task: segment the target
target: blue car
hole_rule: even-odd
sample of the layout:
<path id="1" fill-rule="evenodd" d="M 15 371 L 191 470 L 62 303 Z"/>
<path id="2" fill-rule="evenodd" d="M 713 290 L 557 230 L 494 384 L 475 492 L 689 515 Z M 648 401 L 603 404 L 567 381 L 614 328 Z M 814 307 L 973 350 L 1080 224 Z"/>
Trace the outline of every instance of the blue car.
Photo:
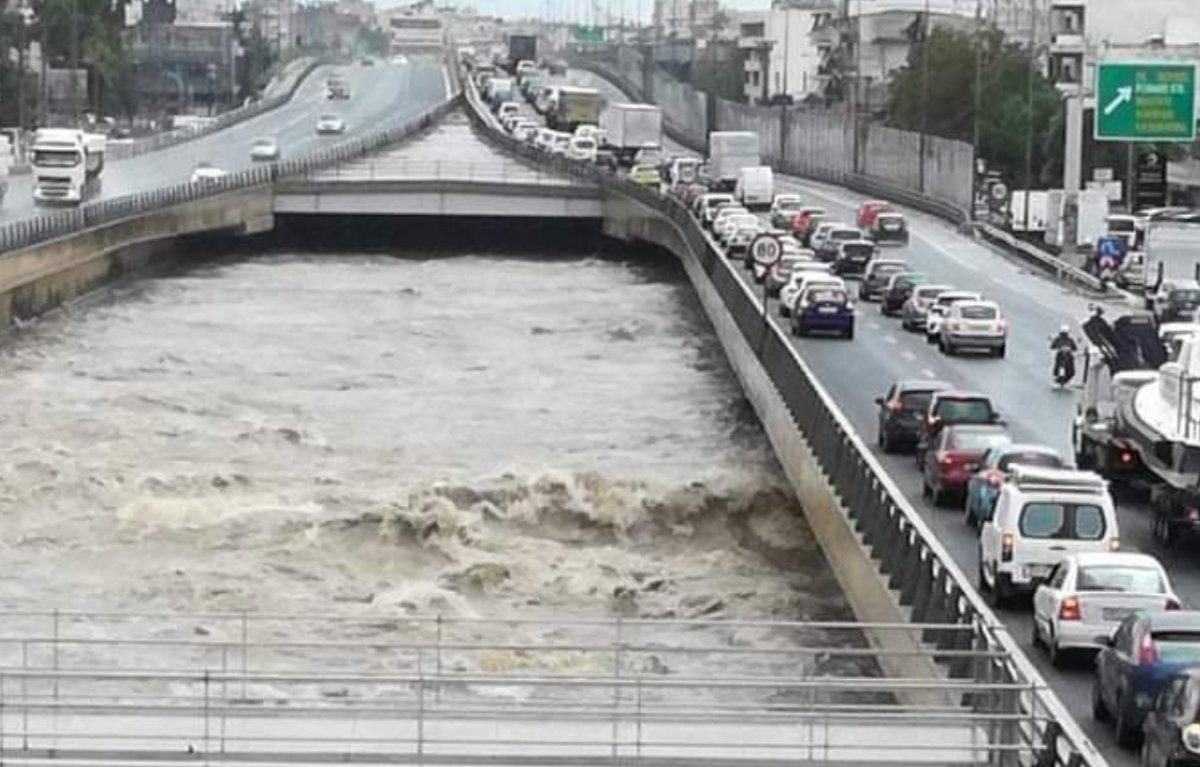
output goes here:
<path id="1" fill-rule="evenodd" d="M 1200 665 L 1200 611 L 1187 611 L 1169 609 L 1159 612 L 1137 612 L 1124 619 L 1111 637 L 1103 638 L 1101 651 L 1097 654 L 1092 691 L 1092 717 L 1099 721 L 1114 720 L 1119 745 L 1135 746 L 1141 735 L 1143 721 L 1163 686 L 1181 670 Z"/>
<path id="2" fill-rule="evenodd" d="M 819 283 L 806 288 L 799 296 L 793 308 L 791 322 L 792 335 L 797 336 L 806 336 L 813 332 L 826 332 L 835 333 L 849 339 L 854 337 L 855 316 L 853 306 L 844 288 L 839 285 Z"/>
<path id="3" fill-rule="evenodd" d="M 989 449 L 982 457 L 978 469 L 968 482 L 966 490 L 964 522 L 975 529 L 991 518 L 1001 487 L 1011 473 L 1011 466 L 1016 464 L 1052 468 L 1063 468 L 1065 464 L 1059 452 L 1047 446 L 1028 444 L 1009 444 Z"/>

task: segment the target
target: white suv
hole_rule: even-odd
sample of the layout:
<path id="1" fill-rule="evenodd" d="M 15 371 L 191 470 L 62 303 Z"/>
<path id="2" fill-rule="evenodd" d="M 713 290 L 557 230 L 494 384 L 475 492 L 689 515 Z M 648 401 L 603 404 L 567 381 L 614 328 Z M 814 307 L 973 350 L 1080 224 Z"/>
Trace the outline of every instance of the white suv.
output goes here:
<path id="1" fill-rule="evenodd" d="M 1017 592 L 1030 592 L 1047 579 L 1057 564 L 1069 555 L 1087 552 L 1114 551 L 1119 548 L 1118 524 L 1114 505 L 1105 480 L 1093 472 L 1018 465 L 1012 466 L 1010 480 L 1001 487 L 992 518 L 984 522 L 980 531 L 978 585 L 981 592 L 989 595 L 993 604 L 999 606 Z"/>

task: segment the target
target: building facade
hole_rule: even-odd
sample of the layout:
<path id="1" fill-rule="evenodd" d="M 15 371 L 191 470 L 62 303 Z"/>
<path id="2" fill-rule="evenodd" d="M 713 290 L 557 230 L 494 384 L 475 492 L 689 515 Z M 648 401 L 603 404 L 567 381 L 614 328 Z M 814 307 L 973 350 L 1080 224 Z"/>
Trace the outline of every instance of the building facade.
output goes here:
<path id="1" fill-rule="evenodd" d="M 787 4 L 777 3 L 767 11 L 744 12 L 737 14 L 738 46 L 742 54 L 745 98 L 749 103 L 759 103 L 782 99 L 800 101 L 820 90 L 819 72 L 822 56 L 810 33 L 819 16 L 831 14 L 836 8 L 836 0 L 793 0 Z"/>
<path id="2" fill-rule="evenodd" d="M 654 0 L 653 22 L 657 41 L 689 41 L 706 40 L 721 32 L 720 25 L 721 8 L 719 0 Z"/>
<path id="3" fill-rule="evenodd" d="M 229 22 L 185 23 L 159 23 L 147 21 L 145 12 L 142 22 L 125 30 L 125 45 L 133 64 L 136 90 L 141 108 L 150 112 L 185 114 L 215 113 L 233 104 L 235 97 L 235 82 L 238 50 L 232 26 Z"/>

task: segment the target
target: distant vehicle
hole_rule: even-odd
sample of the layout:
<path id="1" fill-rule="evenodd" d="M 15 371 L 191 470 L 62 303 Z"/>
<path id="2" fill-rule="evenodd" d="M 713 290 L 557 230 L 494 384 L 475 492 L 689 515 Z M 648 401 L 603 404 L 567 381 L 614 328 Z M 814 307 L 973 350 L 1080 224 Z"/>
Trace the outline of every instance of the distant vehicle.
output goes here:
<path id="1" fill-rule="evenodd" d="M 942 429 L 948 425 L 973 424 L 983 425 L 1002 424 L 999 414 L 989 397 L 983 394 L 963 391 L 949 390 L 935 392 L 930 400 L 928 409 L 921 421 L 915 453 L 916 457 L 915 465 L 919 469 L 923 469 L 924 455 Z"/>
<path id="2" fill-rule="evenodd" d="M 929 310 L 938 296 L 942 293 L 952 290 L 952 286 L 936 284 L 922 284 L 913 288 L 909 297 L 901 307 L 901 327 L 905 330 L 916 332 L 925 328 Z"/>
<path id="3" fill-rule="evenodd" d="M 519 141 L 528 143 L 532 138 L 536 137 L 539 127 L 538 123 L 532 120 L 519 120 L 513 125 L 512 132 L 513 137 Z"/>
<path id="4" fill-rule="evenodd" d="M 98 189 L 104 164 L 107 141 L 103 135 L 88 133 L 76 129 L 44 128 L 36 131 L 30 153 L 31 174 L 33 178 L 33 195 L 35 203 L 65 202 L 79 204 Z"/>
<path id="5" fill-rule="evenodd" d="M 757 133 L 745 131 L 732 131 L 728 132 L 714 132 L 709 135 L 709 152 L 710 174 L 716 188 L 729 191 L 735 188 L 739 172 L 743 168 L 761 166 L 759 137 Z"/>
<path id="6" fill-rule="evenodd" d="M 1029 444 L 1010 444 L 987 451 L 981 460 L 979 469 L 969 481 L 964 506 L 964 522 L 972 528 L 991 518 L 1000 488 L 1009 477 L 1013 466 L 1017 464 L 1050 468 L 1066 468 L 1066 464 L 1057 450 L 1046 446 Z"/>
<path id="7" fill-rule="evenodd" d="M 859 299 L 866 301 L 872 300 L 882 295 L 892 276 L 906 272 L 908 268 L 906 261 L 895 259 L 887 259 L 875 258 L 869 262 L 863 270 L 863 276 L 859 286 Z"/>
<path id="8" fill-rule="evenodd" d="M 190 183 L 204 185 L 214 184 L 227 175 L 225 171 L 218 168 L 206 161 L 200 161 L 195 167 L 190 179 Z"/>
<path id="9" fill-rule="evenodd" d="M 765 279 L 769 296 L 777 296 L 782 288 L 790 279 L 795 265 L 804 261 L 809 260 L 807 256 L 801 255 L 789 256 L 785 255 L 771 267 Z"/>
<path id="10" fill-rule="evenodd" d="M 794 307 L 805 290 L 814 285 L 818 284 L 835 286 L 843 290 L 846 288 L 843 280 L 826 272 L 800 271 L 793 274 L 790 282 L 780 290 L 779 314 L 784 317 L 790 317 Z"/>
<path id="11" fill-rule="evenodd" d="M 662 142 L 662 112 L 660 107 L 652 104 L 630 103 L 609 103 L 600 114 L 599 125 L 606 133 L 606 143 L 621 163 L 632 164 L 639 152 L 648 149 L 660 149 Z"/>
<path id="12" fill-rule="evenodd" d="M 860 242 L 868 246 L 871 256 L 875 251 L 875 246 L 873 242 L 864 239 L 862 232 L 858 228 L 840 225 L 830 228 L 820 242 L 813 242 L 812 247 L 819 259 L 829 261 L 836 260 L 842 244 L 851 241 Z M 858 264 L 858 272 L 866 264 L 865 260 Z M 835 271 L 839 268 L 835 265 Z"/>
<path id="13" fill-rule="evenodd" d="M 755 216 L 737 204 L 727 206 L 718 211 L 713 223 L 712 230 L 713 235 L 720 241 L 724 239 L 726 230 L 736 222 L 740 223 L 748 220 L 757 220 Z"/>
<path id="14" fill-rule="evenodd" d="M 882 200 L 870 200 L 861 203 L 858 209 L 856 217 L 856 224 L 860 229 L 867 230 L 871 229 L 878 214 L 884 211 L 890 211 L 892 208 L 889 202 Z"/>
<path id="15" fill-rule="evenodd" d="M 905 245 L 909 242 L 909 234 L 906 221 L 901 213 L 884 210 L 877 212 L 870 227 L 867 228 L 868 236 L 878 244 L 893 243 Z"/>
<path id="16" fill-rule="evenodd" d="M 526 59 L 518 61 L 516 67 L 515 71 L 518 77 L 528 74 L 532 74 L 537 71 L 537 67 L 534 61 Z"/>
<path id="17" fill-rule="evenodd" d="M 1114 505 L 1105 480 L 1094 472 L 1022 466 L 1018 464 L 1000 490 L 992 518 L 982 523 L 980 534 L 979 591 L 988 595 L 995 606 L 1002 606 L 1017 592 L 1030 592 L 1046 581 L 1059 563 L 1072 554 L 1113 551 L 1119 547 L 1118 522 Z"/>
<path id="18" fill-rule="evenodd" d="M 349 85 L 346 81 L 336 77 L 332 77 L 327 80 L 326 87 L 326 98 L 330 100 L 347 100 L 351 97 Z"/>
<path id="19" fill-rule="evenodd" d="M 757 217 L 744 211 L 740 213 L 720 218 L 714 226 L 714 234 L 722 245 L 728 249 L 730 239 L 738 228 L 753 227 L 757 233 L 761 228 L 761 224 Z"/>
<path id="20" fill-rule="evenodd" d="M 345 121 L 341 117 L 334 115 L 322 115 L 319 119 L 316 128 L 316 132 L 321 135 L 343 134 L 346 129 Z"/>
<path id="21" fill-rule="evenodd" d="M 772 203 L 770 214 L 771 225 L 779 228 L 790 229 L 793 219 L 803 206 L 803 199 L 797 194 L 776 194 Z"/>
<path id="22" fill-rule="evenodd" d="M 742 167 L 738 172 L 734 195 L 745 207 L 751 210 L 767 210 L 771 206 L 774 196 L 774 178 L 772 169 L 768 166 Z"/>
<path id="23" fill-rule="evenodd" d="M 998 305 L 992 301 L 956 301 L 947 307 L 945 318 L 942 322 L 938 341 L 939 349 L 948 356 L 953 355 L 964 349 L 984 349 L 992 356 L 1000 358 L 1005 357 L 1008 325 Z"/>
<path id="24" fill-rule="evenodd" d="M 814 284 L 807 287 L 801 292 L 792 308 L 791 327 L 793 336 L 806 336 L 813 332 L 831 332 L 836 333 L 847 339 L 854 339 L 855 319 L 853 304 L 850 300 L 845 287 L 827 284 Z"/>
<path id="25" fill-rule="evenodd" d="M 935 506 L 942 506 L 952 494 L 963 494 L 971 476 L 978 470 L 981 458 L 987 451 L 1010 443 L 1011 439 L 1002 426 L 994 424 L 959 424 L 945 427 L 934 437 L 925 453 L 922 468 L 923 476 L 922 487 L 924 495 L 932 500 Z"/>
<path id="26" fill-rule="evenodd" d="M 514 72 L 519 72 L 522 64 L 532 64 L 537 61 L 537 47 L 538 39 L 536 35 L 528 34 L 512 34 L 507 37 L 507 55 Z"/>
<path id="27" fill-rule="evenodd" d="M 1063 559 L 1050 574 L 1046 582 L 1036 589 L 1033 600 L 1033 644 L 1045 646 L 1052 665 L 1058 666 L 1066 650 L 1098 650 L 1102 645 L 1097 638 L 1109 638 L 1124 619 L 1136 612 L 1178 609 L 1180 602 L 1171 585 L 1167 573 L 1157 559 L 1146 554 L 1126 552 L 1097 552 L 1076 554 Z"/>
<path id="28" fill-rule="evenodd" d="M 570 159 L 589 162 L 594 162 L 597 156 L 598 144 L 594 138 L 577 136 L 570 139 L 570 145 L 567 152 L 567 157 Z"/>
<path id="29" fill-rule="evenodd" d="M 709 193 L 700 196 L 697 200 L 696 205 L 696 212 L 703 225 L 707 226 L 711 226 L 713 218 L 717 211 L 718 206 L 722 204 L 732 204 L 734 201 L 732 194 L 718 193 Z"/>
<path id="30" fill-rule="evenodd" d="M 829 242 L 837 244 L 837 251 L 831 267 L 833 273 L 841 275 L 861 275 L 868 264 L 875 259 L 877 252 L 875 244 L 871 241 L 863 239 L 839 240 L 834 239 L 835 232 L 831 233 Z"/>
<path id="31" fill-rule="evenodd" d="M 726 239 L 726 254 L 730 259 L 742 254 L 747 254 L 750 243 L 762 233 L 762 223 L 755 218 L 752 220 L 748 219 L 740 222 L 734 226 Z M 760 281 L 760 276 L 765 279 L 765 272 L 756 271 L 755 275 L 756 281 Z"/>
<path id="32" fill-rule="evenodd" d="M 599 124 L 601 97 L 597 89 L 569 86 L 559 86 L 556 90 L 556 96 L 545 116 L 547 125 L 557 130 L 572 132 L 581 124 Z"/>
<path id="33" fill-rule="evenodd" d="M 1200 611 L 1183 611 L 1176 605 L 1172 610 L 1135 612 L 1120 623 L 1111 637 L 1107 637 L 1096 658 L 1092 692 L 1092 713 L 1095 720 L 1113 722 L 1118 744 L 1128 747 L 1136 745 L 1142 733 L 1142 726 L 1160 693 L 1172 679 L 1186 670 L 1200 665 Z"/>
<path id="34" fill-rule="evenodd" d="M 982 297 L 978 292 L 957 290 L 948 290 L 938 295 L 929 308 L 925 320 L 925 332 L 927 343 L 933 344 L 939 342 L 942 324 L 949 310 L 950 306 L 959 301 L 981 301 Z"/>
<path id="35" fill-rule="evenodd" d="M 549 152 L 553 146 L 557 132 L 549 128 L 543 127 L 538 129 L 535 140 L 535 146 L 544 151 Z"/>
<path id="36" fill-rule="evenodd" d="M 803 206 L 793 219 L 792 224 L 792 231 L 799 241 L 807 247 L 811 247 L 810 238 L 819 223 L 825 220 L 828 215 L 826 210 L 818 206 Z"/>
<path id="37" fill-rule="evenodd" d="M 1175 279 L 1161 283 L 1148 299 L 1151 308 L 1160 323 L 1179 322 L 1192 322 L 1197 320 L 1197 312 L 1200 308 L 1200 285 L 1194 280 Z"/>
<path id="38" fill-rule="evenodd" d="M 572 138 L 571 134 L 564 132 L 555 132 L 549 149 L 550 155 L 561 155 L 566 156 L 570 150 Z"/>
<path id="39" fill-rule="evenodd" d="M 272 161 L 279 161 L 281 154 L 278 144 L 274 138 L 264 137 L 255 140 L 252 145 L 250 154 L 251 160 L 257 162 Z"/>
<path id="40" fill-rule="evenodd" d="M 394 65 L 407 65 L 409 62 L 408 58 L 403 54 L 397 54 L 391 57 L 391 63 Z"/>
<path id="41" fill-rule="evenodd" d="M 662 182 L 661 175 L 657 167 L 649 165 L 635 165 L 629 172 L 628 176 L 631 181 L 637 184 L 658 190 Z"/>
<path id="42" fill-rule="evenodd" d="M 500 104 L 497 109 L 496 112 L 497 117 L 503 122 L 506 117 L 518 115 L 520 111 L 520 104 L 514 101 L 509 101 Z"/>
<path id="43" fill-rule="evenodd" d="M 363 67 L 374 67 L 375 63 L 374 59 L 369 57 L 364 57 L 360 62 Z"/>
<path id="44" fill-rule="evenodd" d="M 887 454 L 905 448 L 910 449 L 916 446 L 920 435 L 920 428 L 925 418 L 934 393 L 951 389 L 950 384 L 930 379 L 894 382 L 884 396 L 874 399 L 878 409 L 878 422 L 877 441 L 880 448 Z"/>
<path id="45" fill-rule="evenodd" d="M 890 276 L 882 292 L 880 300 L 880 311 L 883 316 L 893 316 L 900 313 L 905 303 L 911 295 L 915 287 L 930 283 L 928 275 L 918 272 L 902 272 Z"/>

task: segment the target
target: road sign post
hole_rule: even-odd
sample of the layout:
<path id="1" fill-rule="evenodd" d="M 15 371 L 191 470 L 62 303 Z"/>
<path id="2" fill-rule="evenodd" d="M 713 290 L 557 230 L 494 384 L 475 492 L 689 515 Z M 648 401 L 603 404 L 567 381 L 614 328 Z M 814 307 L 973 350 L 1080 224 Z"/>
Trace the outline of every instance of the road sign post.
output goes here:
<path id="1" fill-rule="evenodd" d="M 768 234 L 762 234 L 753 239 L 749 246 L 749 253 L 755 264 L 763 270 L 762 289 L 762 303 L 763 333 L 761 343 L 760 353 L 764 353 L 766 340 L 769 333 L 768 288 L 768 278 L 770 271 L 781 258 L 783 250 L 782 243 L 778 237 Z"/>
<path id="2" fill-rule="evenodd" d="M 1194 141 L 1196 136 L 1196 64 L 1192 62 L 1099 62 L 1096 68 L 1094 136 L 1096 140 L 1146 143 Z"/>

